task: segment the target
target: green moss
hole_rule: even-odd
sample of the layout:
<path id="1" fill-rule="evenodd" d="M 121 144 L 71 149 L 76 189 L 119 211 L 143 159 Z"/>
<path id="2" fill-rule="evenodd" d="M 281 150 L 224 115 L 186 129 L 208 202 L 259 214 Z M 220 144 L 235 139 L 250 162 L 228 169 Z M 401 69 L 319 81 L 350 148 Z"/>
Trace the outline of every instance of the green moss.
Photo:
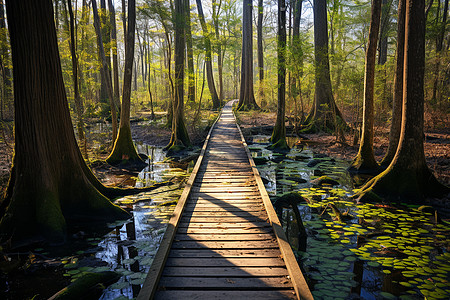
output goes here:
<path id="1" fill-rule="evenodd" d="M 128 163 L 131 164 L 140 164 L 145 165 L 144 161 L 140 157 L 137 152 L 134 146 L 131 134 L 131 130 L 129 124 L 128 125 L 122 126 L 119 130 L 118 136 L 114 144 L 114 147 L 110 155 L 106 160 L 109 164 L 114 165 L 121 164 L 123 165 Z"/>

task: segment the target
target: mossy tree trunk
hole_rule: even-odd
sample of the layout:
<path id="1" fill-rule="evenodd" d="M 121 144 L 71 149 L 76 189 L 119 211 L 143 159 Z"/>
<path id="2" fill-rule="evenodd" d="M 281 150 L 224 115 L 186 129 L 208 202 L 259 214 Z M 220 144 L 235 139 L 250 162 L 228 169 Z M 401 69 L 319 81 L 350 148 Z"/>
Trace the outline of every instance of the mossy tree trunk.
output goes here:
<path id="1" fill-rule="evenodd" d="M 219 91 L 218 95 L 219 99 L 222 103 L 224 95 L 223 94 L 223 66 L 222 47 L 220 38 L 219 23 L 219 17 L 222 1 L 216 2 L 216 0 L 212 0 L 212 16 L 214 27 L 216 43 L 217 62 L 219 63 L 217 64 L 218 70 L 218 79 Z"/>
<path id="2" fill-rule="evenodd" d="M 259 109 L 254 97 L 253 76 L 253 41 L 252 18 L 252 0 L 243 0 L 243 13 L 242 20 L 243 18 L 242 32 L 242 50 L 241 73 L 241 81 L 240 94 L 238 106 L 239 109 L 242 110 Z"/>
<path id="3" fill-rule="evenodd" d="M 128 0 L 128 13 L 127 40 L 125 52 L 125 65 L 123 87 L 122 105 L 121 110 L 120 123 L 118 136 L 115 142 L 112 152 L 106 161 L 111 164 L 116 164 L 121 163 L 135 165 L 141 165 L 145 164 L 139 156 L 133 143 L 131 132 L 130 115 L 130 109 L 132 74 L 134 56 L 135 34 L 136 11 L 135 0 Z"/>
<path id="4" fill-rule="evenodd" d="M 110 202 L 95 186 L 99 183 L 86 165 L 77 146 L 69 111 L 62 74 L 51 1 L 19 1 L 11 0 L 6 2 L 14 71 L 15 120 L 15 152 L 13 169 L 9 184 L 8 208 L 0 223 L 0 230 L 3 240 L 10 238 L 15 245 L 39 238 L 56 243 L 65 241 L 67 228 L 74 222 L 81 220 L 86 221 L 103 221 L 129 217 L 127 213 Z"/>
<path id="5" fill-rule="evenodd" d="M 304 131 L 333 131 L 337 129 L 336 125 L 343 127 L 347 126 L 334 100 L 332 90 L 329 61 L 328 48 L 327 10 L 326 5 L 326 0 L 314 0 L 314 41 L 315 63 L 315 93 L 313 106 L 308 116 L 305 121 L 305 126 Z"/>
<path id="6" fill-rule="evenodd" d="M 184 120 L 184 75 L 185 53 L 185 38 L 184 34 L 185 22 L 185 7 L 184 0 L 175 0 L 175 14 L 174 18 L 175 28 L 175 58 L 174 56 L 175 64 L 175 93 L 173 110 L 172 131 L 170 143 L 165 147 L 171 152 L 176 152 L 191 146 L 190 140 L 187 131 Z"/>
<path id="7" fill-rule="evenodd" d="M 199 17 L 204 37 L 205 52 L 206 68 L 206 73 L 208 86 L 211 96 L 213 104 L 213 109 L 218 109 L 221 105 L 215 86 L 214 79 L 212 64 L 212 56 L 211 41 L 207 25 L 205 19 L 201 2 L 201 0 L 196 0 L 198 12 Z"/>
<path id="8" fill-rule="evenodd" d="M 399 0 L 398 9 L 398 18 L 397 22 L 398 26 L 397 33 L 397 43 L 396 62 L 394 78 L 394 84 L 393 105 L 388 147 L 387 151 L 380 164 L 382 167 L 386 168 L 390 164 L 396 153 L 400 138 L 402 117 L 403 85 L 404 54 L 405 32 L 405 24 L 406 0 Z"/>
<path id="9" fill-rule="evenodd" d="M 294 107 L 296 116 L 298 116 L 297 103 L 298 98 L 300 95 L 301 105 L 301 110 L 300 123 L 304 120 L 303 112 L 303 104 L 301 92 L 301 80 L 303 76 L 303 52 L 301 43 L 300 38 L 300 25 L 302 10 L 302 4 L 303 0 L 296 0 L 294 3 L 294 18 L 293 22 L 292 43 L 291 53 L 292 53 L 293 70 L 294 76 L 292 76 L 291 86 L 292 96 L 294 100 Z"/>
<path id="10" fill-rule="evenodd" d="M 278 76 L 277 117 L 273 132 L 270 141 L 273 144 L 269 147 L 272 149 L 285 150 L 289 149 L 289 148 L 286 142 L 285 114 L 286 74 L 286 6 L 284 0 L 278 0 L 278 25 L 277 44 Z"/>
<path id="11" fill-rule="evenodd" d="M 359 150 L 357 155 L 350 166 L 349 170 L 353 172 L 376 172 L 379 166 L 376 161 L 373 148 L 374 130 L 374 93 L 375 71 L 377 44 L 379 34 L 382 0 L 372 0 L 371 17 L 365 63 L 364 94 L 363 116 L 362 135 Z"/>
<path id="12" fill-rule="evenodd" d="M 101 30 L 100 19 L 97 8 L 96 0 L 91 0 L 94 20 L 94 25 L 97 37 L 97 44 L 101 69 L 100 68 L 101 75 L 105 82 L 109 99 L 110 106 L 112 119 L 112 141 L 114 142 L 117 137 L 117 114 L 115 105 L 114 100 L 113 86 L 112 85 L 111 74 L 109 70 L 109 66 L 108 62 L 106 58 L 105 51 L 103 45 L 102 32 Z"/>
<path id="13" fill-rule="evenodd" d="M 449 192 L 449 188 L 440 184 L 428 168 L 425 158 L 423 141 L 424 109 L 424 79 L 425 57 L 425 2 L 421 0 L 406 0 L 405 39 L 405 54 L 403 100 L 403 114 L 400 141 L 397 151 L 391 163 L 386 170 L 365 184 L 359 194 L 359 200 L 378 200 L 383 198 L 389 201 L 421 202 L 428 196 L 440 196 Z"/>

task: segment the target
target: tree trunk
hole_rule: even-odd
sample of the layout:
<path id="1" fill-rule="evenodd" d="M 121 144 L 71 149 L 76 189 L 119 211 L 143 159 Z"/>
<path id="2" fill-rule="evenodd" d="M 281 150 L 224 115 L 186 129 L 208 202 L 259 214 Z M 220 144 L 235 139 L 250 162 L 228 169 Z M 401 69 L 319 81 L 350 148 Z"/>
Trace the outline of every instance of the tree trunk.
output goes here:
<path id="1" fill-rule="evenodd" d="M 112 141 L 114 142 L 117 137 L 117 114 L 114 101 L 113 86 L 112 88 L 111 76 L 105 54 L 103 46 L 102 33 L 101 34 L 100 19 L 98 13 L 97 7 L 96 0 L 91 0 L 92 4 L 94 20 L 94 25 L 97 37 L 97 45 L 99 54 L 99 58 L 101 66 L 101 75 L 104 80 L 106 84 L 110 105 L 112 120 Z"/>
<path id="2" fill-rule="evenodd" d="M 217 4 L 216 0 L 212 0 L 212 6 L 213 10 L 212 17 L 215 31 L 216 43 L 217 43 L 216 47 L 216 51 L 218 58 L 218 70 L 219 82 L 218 80 L 219 88 L 219 93 L 218 97 L 221 102 L 223 101 L 223 74 L 222 53 L 222 48 L 220 39 L 219 26 L 219 16 L 221 4 L 221 0 L 219 2 L 219 4 Z"/>
<path id="3" fill-rule="evenodd" d="M 403 115 L 400 142 L 396 153 L 391 163 L 385 171 L 365 184 L 359 194 L 359 200 L 380 200 L 380 196 L 389 201 L 412 202 L 423 203 L 424 199 L 429 196 L 438 197 L 449 192 L 449 188 L 442 185 L 438 182 L 427 166 L 425 158 L 423 141 L 424 109 L 424 80 L 425 58 L 425 2 L 421 0 L 406 0 L 405 48 L 404 83 L 403 92 Z"/>
<path id="4" fill-rule="evenodd" d="M 80 221 L 111 221 L 117 218 L 127 218 L 128 214 L 110 202 L 96 187 L 99 183 L 86 165 L 78 148 L 73 130 L 63 81 L 51 1 L 12 1 L 6 1 L 14 71 L 15 120 L 15 151 L 14 164 L 9 184 L 10 198 L 4 200 L 10 203 L 0 223 L 0 230 L 4 239 L 12 238 L 13 246 L 22 242 L 35 241 L 40 238 L 53 243 L 65 242 L 67 228 Z"/>
<path id="5" fill-rule="evenodd" d="M 175 32 L 175 77 L 174 88 L 173 114 L 171 139 L 169 143 L 165 148 L 169 151 L 169 155 L 173 153 L 184 149 L 191 146 L 190 140 L 187 131 L 184 120 L 184 80 L 185 48 L 185 38 L 184 34 L 185 22 L 185 0 L 175 0 L 175 14 L 174 18 Z"/>
<path id="6" fill-rule="evenodd" d="M 383 0 L 382 3 L 381 21 L 380 26 L 379 42 L 378 53 L 378 65 L 383 65 L 385 64 L 387 60 L 388 40 L 388 31 L 390 23 L 390 11 L 392 3 L 392 0 Z"/>
<path id="7" fill-rule="evenodd" d="M 131 83 L 132 79 L 134 54 L 135 36 L 136 9 L 135 0 L 128 0 L 128 23 L 126 36 L 127 40 L 125 52 L 125 62 L 122 101 L 122 105 L 120 119 L 119 133 L 114 145 L 112 152 L 106 161 L 110 164 L 114 165 L 119 163 L 128 165 L 133 168 L 140 168 L 145 164 L 139 156 L 134 146 L 131 133 L 130 114 Z"/>
<path id="8" fill-rule="evenodd" d="M 318 131 L 339 130 L 346 126 L 345 122 L 338 108 L 335 103 L 333 96 L 331 83 L 329 62 L 328 47 L 327 13 L 326 4 L 326 0 L 314 0 L 314 41 L 315 63 L 315 90 L 314 103 L 312 109 L 305 122 L 306 127 L 301 131 L 309 131 L 314 132 Z"/>
<path id="9" fill-rule="evenodd" d="M 402 117 L 403 85 L 404 55 L 405 31 L 406 1 L 407 0 L 400 0 L 398 7 L 398 17 L 397 42 L 396 65 L 395 67 L 394 84 L 393 107 L 392 114 L 388 148 L 386 153 L 380 164 L 382 167 L 386 168 L 390 164 L 396 153 L 400 138 Z"/>
<path id="10" fill-rule="evenodd" d="M 242 18 L 243 20 L 242 31 L 243 29 L 242 38 L 242 50 L 241 71 L 240 94 L 238 107 L 241 110 L 260 109 L 259 108 L 255 100 L 253 86 L 253 42 L 252 19 L 252 0 L 243 0 L 243 14 Z"/>
<path id="11" fill-rule="evenodd" d="M 286 142 L 285 113 L 285 93 L 286 83 L 285 85 L 286 77 L 286 9 L 285 0 L 278 0 L 278 32 L 277 36 L 278 68 L 278 92 L 277 117 L 273 132 L 270 141 L 272 144 L 269 148 L 280 150 L 288 150 L 289 148 Z"/>
<path id="12" fill-rule="evenodd" d="M 101 32 L 103 44 L 104 51 L 108 67 L 109 76 L 111 77 L 111 66 L 110 49 L 109 42 L 110 44 L 110 39 L 109 26 L 107 16 L 106 5 L 105 0 L 100 0 L 100 10 L 98 11 L 100 20 L 101 28 Z M 108 88 L 108 84 L 105 78 L 101 76 L 100 97 L 100 101 L 107 103 L 109 95 Z"/>
<path id="13" fill-rule="evenodd" d="M 74 88 L 74 95 L 75 107 L 77 118 L 77 123 L 76 125 L 78 133 L 78 137 L 81 145 L 82 152 L 85 158 L 87 158 L 87 149 L 86 140 L 84 132 L 83 115 L 83 104 L 79 93 L 78 84 L 78 61 L 76 52 L 75 31 L 74 16 L 72 7 L 71 0 L 68 0 L 67 4 L 69 13 L 70 21 L 70 36 L 71 42 L 70 44 L 72 60 L 72 65 L 73 75 L 72 73 Z"/>
<path id="14" fill-rule="evenodd" d="M 296 116 L 298 116 L 297 109 L 297 101 L 299 94 L 301 100 L 301 79 L 303 75 L 303 53 L 301 45 L 300 36 L 300 25 L 302 10 L 302 0 L 296 0 L 294 3 L 294 14 L 292 44 L 292 61 L 294 74 L 291 88 L 295 106 Z M 300 106 L 302 107 L 300 119 L 300 124 L 303 120 L 303 104 Z"/>
<path id="15" fill-rule="evenodd" d="M 121 106 L 120 102 L 119 79 L 119 72 L 117 52 L 118 51 L 117 46 L 117 33 L 115 15 L 115 9 L 112 0 L 108 0 L 109 14 L 110 18 L 111 32 L 112 54 L 113 68 L 114 95 L 114 101 L 118 110 Z"/>
<path id="16" fill-rule="evenodd" d="M 440 72 L 440 67 L 443 43 L 446 31 L 446 25 L 448 12 L 448 8 L 449 0 L 445 0 L 442 22 L 439 27 L 439 32 L 436 38 L 436 61 L 434 73 L 434 80 L 433 87 L 432 100 L 436 103 L 441 103 L 438 94 L 439 90 Z M 437 23 L 440 16 L 437 16 Z"/>
<path id="17" fill-rule="evenodd" d="M 257 31 L 257 46 L 258 60 L 259 82 L 259 91 L 260 103 L 261 107 L 266 107 L 266 101 L 264 95 L 264 66 L 263 43 L 263 0 L 258 0 L 258 8 Z"/>
<path id="18" fill-rule="evenodd" d="M 204 37 L 205 45 L 206 68 L 208 87 L 209 88 L 213 104 L 213 109 L 218 109 L 221 105 L 220 99 L 218 97 L 215 86 L 213 74 L 212 63 L 211 43 L 207 26 L 205 20 L 202 7 L 201 0 L 196 0 L 199 17 Z"/>
<path id="19" fill-rule="evenodd" d="M 188 102 L 195 102 L 195 91 L 196 87 L 195 82 L 195 75 L 193 55 L 193 48 L 192 39 L 191 24 L 190 17 L 191 19 L 190 0 L 185 0 L 186 22 L 185 31 L 187 54 L 187 60 L 188 82 Z"/>
<path id="20" fill-rule="evenodd" d="M 372 0 L 371 19 L 366 55 L 364 89 L 363 123 L 362 128 L 362 135 L 359 150 L 357 155 L 349 169 L 350 171 L 362 173 L 372 173 L 378 171 L 378 165 L 375 159 L 373 148 L 374 128 L 374 91 L 375 71 L 377 44 L 379 34 L 382 0 Z"/>

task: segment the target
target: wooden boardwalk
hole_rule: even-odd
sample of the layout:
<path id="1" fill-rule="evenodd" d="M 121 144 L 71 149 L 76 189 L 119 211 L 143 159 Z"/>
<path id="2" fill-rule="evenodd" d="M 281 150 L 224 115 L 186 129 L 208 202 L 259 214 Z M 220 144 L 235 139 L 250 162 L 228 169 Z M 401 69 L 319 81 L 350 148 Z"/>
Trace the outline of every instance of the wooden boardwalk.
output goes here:
<path id="1" fill-rule="evenodd" d="M 211 129 L 192 174 L 169 222 L 168 228 L 165 234 L 138 299 L 228 299 L 313 299 L 285 236 L 240 130 L 237 125 L 229 102 L 224 108 L 219 119 Z"/>

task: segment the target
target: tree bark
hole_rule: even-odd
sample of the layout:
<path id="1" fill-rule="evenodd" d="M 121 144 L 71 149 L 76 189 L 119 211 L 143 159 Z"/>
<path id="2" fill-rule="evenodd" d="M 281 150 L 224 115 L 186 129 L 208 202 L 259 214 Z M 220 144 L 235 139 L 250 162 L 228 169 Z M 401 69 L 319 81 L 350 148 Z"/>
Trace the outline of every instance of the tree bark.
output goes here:
<path id="1" fill-rule="evenodd" d="M 118 51 L 117 46 L 117 34 L 115 14 L 115 9 L 112 0 L 108 0 L 109 13 L 111 29 L 112 56 L 113 66 L 113 72 L 114 94 L 114 101 L 117 108 L 121 107 L 120 101 L 119 80 L 119 70 L 117 52 Z"/>
<path id="2" fill-rule="evenodd" d="M 404 81 L 403 92 L 403 113 L 401 134 L 398 149 L 391 163 L 386 170 L 365 184 L 359 194 L 359 200 L 380 200 L 380 197 L 389 201 L 414 202 L 423 203 L 424 199 L 429 196 L 438 197 L 444 195 L 449 192 L 449 188 L 439 183 L 429 169 L 425 159 L 423 139 L 424 111 L 424 80 L 425 58 L 425 2 L 421 0 L 407 0 L 406 4 Z"/>
<path id="3" fill-rule="evenodd" d="M 105 0 L 100 0 L 100 8 L 98 11 L 100 20 L 101 28 L 101 32 L 103 44 L 104 51 L 108 67 L 109 76 L 111 77 L 111 73 L 110 40 L 110 34 L 108 18 L 108 13 L 106 9 L 106 4 Z M 107 102 L 107 98 L 109 97 L 108 90 L 108 84 L 105 79 L 106 78 L 101 77 L 101 87 L 100 93 L 101 101 Z"/>
<path id="4" fill-rule="evenodd" d="M 258 60 L 259 82 L 259 91 L 260 103 L 261 107 L 266 107 L 266 102 L 264 96 L 264 66 L 263 43 L 263 0 L 258 0 L 258 7 L 257 30 L 257 46 Z"/>
<path id="5" fill-rule="evenodd" d="M 277 69 L 278 73 L 278 94 L 277 98 L 278 102 L 277 107 L 277 117 L 274 129 L 270 141 L 272 144 L 269 148 L 280 150 L 288 150 L 289 148 L 286 142 L 285 113 L 285 95 L 286 83 L 285 85 L 286 77 L 286 9 L 285 0 L 278 0 L 278 23 L 277 46 L 277 57 L 278 65 Z"/>
<path id="6" fill-rule="evenodd" d="M 86 165 L 76 143 L 63 81 L 51 1 L 19 1 L 11 0 L 6 2 L 14 71 L 15 120 L 15 151 L 14 164 L 9 184 L 10 198 L 4 200 L 10 203 L 0 223 L 0 230 L 3 239 L 11 238 L 13 245 L 41 239 L 54 243 L 65 242 L 67 229 L 78 221 L 111 221 L 117 218 L 127 218 L 128 214 L 110 202 L 96 187 L 100 185 Z"/>
<path id="7" fill-rule="evenodd" d="M 121 164 L 128 165 L 133 168 L 137 167 L 141 167 L 145 164 L 137 153 L 133 143 L 131 132 L 130 114 L 131 87 L 133 68 L 135 37 L 136 9 L 135 0 L 128 0 L 128 23 L 126 36 L 127 40 L 125 52 L 125 63 L 123 85 L 122 105 L 121 110 L 119 132 L 113 148 L 112 152 L 106 161 L 111 164 Z"/>
<path id="8" fill-rule="evenodd" d="M 398 7 L 398 16 L 397 43 L 396 64 L 394 78 L 394 84 L 393 105 L 388 148 L 386 153 L 380 164 L 382 167 L 387 168 L 391 162 L 395 155 L 399 142 L 401 130 L 402 115 L 403 89 L 404 52 L 405 36 L 406 0 L 400 0 Z"/>
<path id="9" fill-rule="evenodd" d="M 240 94 L 238 107 L 241 110 L 260 109 L 255 100 L 253 86 L 253 41 L 252 18 L 252 0 L 243 0 L 243 13 L 242 17 L 243 21 L 242 30 L 243 30 L 242 37 L 242 50 L 241 71 Z"/>
<path id="10" fill-rule="evenodd" d="M 297 110 L 297 102 L 298 96 L 300 96 L 301 104 L 301 110 L 300 123 L 302 122 L 304 117 L 302 96 L 301 95 L 301 79 L 303 75 L 303 53 L 300 38 L 300 25 L 302 10 L 302 4 L 303 0 L 296 0 L 294 3 L 294 19 L 293 23 L 292 44 L 292 61 L 294 72 L 291 89 L 295 107 L 296 115 L 298 115 Z"/>
<path id="11" fill-rule="evenodd" d="M 169 143 L 165 148 L 169 151 L 169 155 L 173 153 L 184 149 L 191 146 L 190 140 L 187 131 L 184 120 L 184 75 L 185 53 L 185 37 L 184 33 L 185 23 L 185 0 L 175 0 L 175 14 L 174 18 L 175 32 L 175 80 L 174 85 L 175 89 L 173 105 L 173 114 L 171 139 Z"/>
<path id="12" fill-rule="evenodd" d="M 186 50 L 187 56 L 187 60 L 188 82 L 188 102 L 195 102 L 195 91 L 196 87 L 195 82 L 195 72 L 194 68 L 193 49 L 192 39 L 191 24 L 191 15 L 190 2 L 189 0 L 185 0 L 185 4 L 186 6 L 185 10 L 186 15 L 185 24 L 186 22 L 185 30 L 186 44 L 187 52 Z"/>
<path id="13" fill-rule="evenodd" d="M 314 0 L 314 41 L 315 63 L 315 93 L 313 106 L 305 122 L 306 127 L 301 131 L 312 131 L 310 132 L 321 131 L 338 130 L 346 126 L 345 122 L 334 100 L 332 90 L 330 74 L 328 47 L 327 13 L 326 4 L 326 0 Z"/>
<path id="14" fill-rule="evenodd" d="M 373 148 L 374 128 L 374 90 L 377 44 L 379 34 L 381 13 L 382 4 L 382 0 L 372 0 L 371 19 L 366 55 L 364 86 L 364 95 L 363 116 L 362 135 L 359 150 L 357 155 L 353 161 L 349 170 L 353 172 L 368 173 L 378 172 L 378 165 L 375 159 Z"/>
<path id="15" fill-rule="evenodd" d="M 102 34 L 101 30 L 100 21 L 97 8 L 96 0 L 91 0 L 93 9 L 94 25 L 97 37 L 97 45 L 99 54 L 99 58 L 101 66 L 101 75 L 105 82 L 107 89 L 109 100 L 111 112 L 112 120 L 112 141 L 114 142 L 117 137 L 117 114 L 114 101 L 114 97 L 112 84 L 111 79 L 111 75 L 103 46 Z"/>
<path id="16" fill-rule="evenodd" d="M 205 46 L 206 68 L 206 72 L 208 87 L 209 88 L 213 104 L 213 109 L 217 109 L 222 105 L 216 91 L 214 80 L 212 65 L 212 57 L 211 42 L 203 11 L 201 0 L 196 0 L 199 17 L 204 37 Z"/>

